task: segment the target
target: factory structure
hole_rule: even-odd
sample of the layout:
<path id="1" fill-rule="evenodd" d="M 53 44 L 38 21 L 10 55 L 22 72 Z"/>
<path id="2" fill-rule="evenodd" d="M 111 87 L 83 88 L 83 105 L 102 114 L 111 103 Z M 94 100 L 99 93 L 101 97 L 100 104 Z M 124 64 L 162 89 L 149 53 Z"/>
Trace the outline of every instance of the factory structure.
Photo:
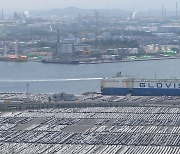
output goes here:
<path id="1" fill-rule="evenodd" d="M 14 42 L 3 41 L 2 44 L 3 42 L 3 48 L 1 50 L 0 61 L 11 61 L 20 62 L 24 62 L 28 61 L 28 60 L 27 56 L 23 55 L 21 48 L 20 50 L 20 45 L 18 37 L 17 37 Z"/>

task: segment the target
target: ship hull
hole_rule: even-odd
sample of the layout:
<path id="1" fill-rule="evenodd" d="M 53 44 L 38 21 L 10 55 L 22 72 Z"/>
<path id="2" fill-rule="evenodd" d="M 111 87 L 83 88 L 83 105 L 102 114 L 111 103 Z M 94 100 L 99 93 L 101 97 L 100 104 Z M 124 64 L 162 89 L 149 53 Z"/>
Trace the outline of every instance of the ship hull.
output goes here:
<path id="1" fill-rule="evenodd" d="M 53 60 L 43 60 L 40 62 L 45 63 L 49 63 L 62 64 L 70 64 L 74 65 L 79 64 L 79 61 L 67 61 Z"/>
<path id="2" fill-rule="evenodd" d="M 124 96 L 128 94 L 132 95 L 133 96 L 180 96 L 180 89 L 165 89 L 155 88 L 157 89 L 153 88 L 134 88 L 130 89 L 126 88 L 102 88 L 101 91 L 103 95 L 117 95 Z"/>

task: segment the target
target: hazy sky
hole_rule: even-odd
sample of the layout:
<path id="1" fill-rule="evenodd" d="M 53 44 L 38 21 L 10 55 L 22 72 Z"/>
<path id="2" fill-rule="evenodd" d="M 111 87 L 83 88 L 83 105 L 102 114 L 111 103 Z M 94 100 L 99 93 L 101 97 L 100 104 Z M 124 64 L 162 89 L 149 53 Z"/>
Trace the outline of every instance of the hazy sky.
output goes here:
<path id="1" fill-rule="evenodd" d="M 44 9 L 59 8 L 63 8 L 72 6 L 80 8 L 100 9 L 101 8 L 110 8 L 108 9 L 117 8 L 127 10 L 133 10 L 131 9 L 140 10 L 148 10 L 149 8 L 152 10 L 161 10 L 163 4 L 165 9 L 170 10 L 175 10 L 176 6 L 176 2 L 178 2 L 178 7 L 180 11 L 180 0 L 0 0 L 0 9 L 21 9 L 25 10 L 36 9 Z"/>

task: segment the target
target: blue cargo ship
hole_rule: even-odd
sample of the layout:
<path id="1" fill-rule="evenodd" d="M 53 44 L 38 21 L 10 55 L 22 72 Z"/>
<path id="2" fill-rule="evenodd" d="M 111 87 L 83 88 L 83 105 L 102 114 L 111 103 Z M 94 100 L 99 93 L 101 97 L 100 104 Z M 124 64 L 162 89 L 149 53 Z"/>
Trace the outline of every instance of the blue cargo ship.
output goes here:
<path id="1" fill-rule="evenodd" d="M 101 91 L 103 95 L 121 95 L 123 96 L 129 94 L 133 96 L 180 96 L 180 79 L 148 79 L 140 78 L 128 77 L 118 76 L 120 77 L 109 78 L 105 78 L 101 80 Z"/>

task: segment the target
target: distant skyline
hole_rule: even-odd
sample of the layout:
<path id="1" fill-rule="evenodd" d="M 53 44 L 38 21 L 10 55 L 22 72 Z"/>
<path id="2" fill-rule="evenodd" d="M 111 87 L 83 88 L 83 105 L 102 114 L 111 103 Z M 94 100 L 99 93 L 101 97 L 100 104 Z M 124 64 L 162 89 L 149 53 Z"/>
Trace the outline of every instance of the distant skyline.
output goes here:
<path id="1" fill-rule="evenodd" d="M 168 11 L 175 11 L 176 7 L 176 1 L 178 4 L 178 9 L 180 12 L 180 0 L 1 0 L 0 3 L 0 9 L 17 10 L 25 10 L 44 9 L 48 9 L 59 8 L 74 7 L 88 9 L 113 9 L 132 10 L 145 11 L 149 10 L 149 8 L 152 10 L 161 10 L 162 8 L 162 3 L 164 8 Z"/>

